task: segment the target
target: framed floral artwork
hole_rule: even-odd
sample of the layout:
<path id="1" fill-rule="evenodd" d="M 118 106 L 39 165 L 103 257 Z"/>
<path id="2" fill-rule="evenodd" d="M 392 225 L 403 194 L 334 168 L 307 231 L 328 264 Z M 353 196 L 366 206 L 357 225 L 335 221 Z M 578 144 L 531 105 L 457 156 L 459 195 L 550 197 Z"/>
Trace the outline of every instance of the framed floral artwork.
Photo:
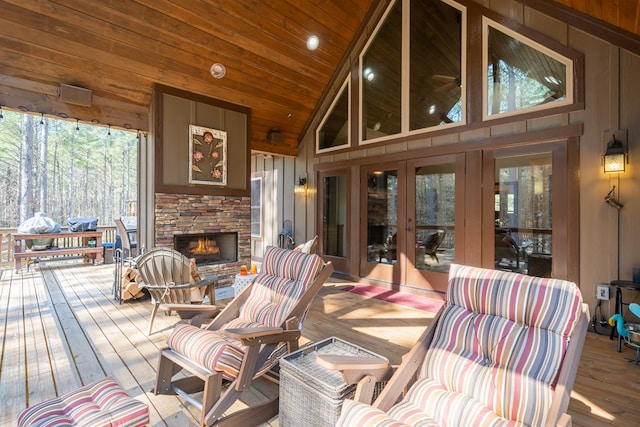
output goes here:
<path id="1" fill-rule="evenodd" d="M 190 169 L 189 183 L 196 184 L 216 185 L 225 186 L 227 183 L 227 132 L 195 125 L 189 125 L 189 131 Z"/>

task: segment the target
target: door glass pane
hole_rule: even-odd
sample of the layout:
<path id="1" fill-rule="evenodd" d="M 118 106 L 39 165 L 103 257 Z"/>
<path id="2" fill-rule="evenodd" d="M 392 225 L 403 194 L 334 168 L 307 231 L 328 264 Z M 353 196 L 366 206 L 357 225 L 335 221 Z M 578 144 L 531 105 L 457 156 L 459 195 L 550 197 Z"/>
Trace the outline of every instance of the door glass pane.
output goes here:
<path id="1" fill-rule="evenodd" d="M 263 204 L 262 193 L 262 177 L 252 177 L 251 180 L 251 237 L 260 238 L 262 237 L 262 208 Z"/>
<path id="2" fill-rule="evenodd" d="M 323 211 L 323 245 L 321 254 L 340 257 L 345 257 L 346 251 L 346 237 L 347 211 L 347 189 L 346 176 L 332 176 L 323 178 L 323 192 L 324 196 Z"/>
<path id="3" fill-rule="evenodd" d="M 367 246 L 368 250 L 367 261 L 389 264 L 396 264 L 397 260 L 397 194 L 398 182 L 397 171 L 392 170 L 388 171 L 376 171 L 368 173 L 367 178 L 368 195 L 367 210 Z"/>
<path id="4" fill-rule="evenodd" d="M 400 133 L 401 129 L 401 112 L 402 28 L 402 1 L 397 1 L 395 5 L 390 11 L 381 27 L 362 57 L 362 72 L 361 77 L 362 97 L 361 101 L 362 137 L 363 141 Z"/>
<path id="5" fill-rule="evenodd" d="M 426 128 L 462 121 L 463 117 L 461 56 L 462 48 L 462 12 L 455 8 L 439 0 L 411 0 L 410 48 L 410 130 Z"/>
<path id="6" fill-rule="evenodd" d="M 552 264 L 552 153 L 498 159 L 496 163 L 495 212 L 495 265 L 496 269 L 516 271 L 542 277 L 550 277 Z"/>
<path id="7" fill-rule="evenodd" d="M 421 167 L 416 169 L 416 211 L 415 215 L 416 233 L 415 249 L 416 253 L 416 269 L 431 270 L 442 272 L 448 272 L 450 264 L 454 261 L 455 250 L 454 246 L 455 236 L 455 165 L 438 165 Z"/>

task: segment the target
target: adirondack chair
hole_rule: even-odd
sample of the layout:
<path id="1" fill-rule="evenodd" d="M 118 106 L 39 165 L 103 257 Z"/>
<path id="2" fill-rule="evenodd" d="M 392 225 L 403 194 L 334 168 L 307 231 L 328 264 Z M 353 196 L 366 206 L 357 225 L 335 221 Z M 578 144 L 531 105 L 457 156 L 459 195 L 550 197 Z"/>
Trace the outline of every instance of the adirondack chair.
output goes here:
<path id="1" fill-rule="evenodd" d="M 204 330 L 190 325 L 178 325 L 167 340 L 168 347 L 161 350 L 154 390 L 156 394 L 178 394 L 200 409 L 200 425 L 255 425 L 267 421 L 278 413 L 278 395 L 262 405 L 253 406 L 222 416 L 244 392 L 250 389 L 253 379 L 262 376 L 278 381 L 272 370 L 282 356 L 297 349 L 303 321 L 313 299 L 333 270 L 332 263 L 325 263 L 318 255 L 268 246 L 264 254 L 261 271 L 252 283 L 233 299 Z M 203 392 L 201 401 L 196 401 L 191 393 Z"/>
<path id="2" fill-rule="evenodd" d="M 193 271 L 189 258 L 174 249 L 166 247 L 156 247 L 142 254 L 136 261 L 136 267 L 143 281 L 143 287 L 149 291 L 153 305 L 147 335 L 151 334 L 157 312 L 162 309 L 167 312 L 175 311 L 179 314 L 180 318 L 198 326 L 206 319 L 212 319 L 219 310 L 215 305 L 215 284 L 217 280 L 217 275 L 211 275 L 203 278 L 197 277 L 197 272 Z M 204 296 L 208 297 L 209 305 L 201 305 Z M 198 295 L 194 297 L 196 291 Z"/>

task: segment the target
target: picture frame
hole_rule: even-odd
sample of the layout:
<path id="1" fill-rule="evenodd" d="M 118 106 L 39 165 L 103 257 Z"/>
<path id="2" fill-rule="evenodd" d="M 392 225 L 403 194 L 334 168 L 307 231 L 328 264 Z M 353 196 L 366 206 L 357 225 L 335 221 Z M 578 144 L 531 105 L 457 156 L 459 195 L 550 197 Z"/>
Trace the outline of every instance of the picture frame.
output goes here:
<path id="1" fill-rule="evenodd" d="M 197 125 L 189 125 L 189 184 L 197 184 L 223 186 L 227 186 L 227 132 Z"/>

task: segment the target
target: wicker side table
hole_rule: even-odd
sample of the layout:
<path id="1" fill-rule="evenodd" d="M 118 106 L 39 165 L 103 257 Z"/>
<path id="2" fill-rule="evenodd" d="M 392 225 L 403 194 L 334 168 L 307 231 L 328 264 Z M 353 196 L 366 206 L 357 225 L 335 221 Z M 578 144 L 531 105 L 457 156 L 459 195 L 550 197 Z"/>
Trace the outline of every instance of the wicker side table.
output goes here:
<path id="1" fill-rule="evenodd" d="M 348 386 L 344 383 L 340 372 L 326 369 L 316 362 L 317 355 L 324 354 L 370 357 L 377 357 L 384 360 L 389 359 L 335 337 L 331 337 L 317 343 L 309 345 L 280 359 L 280 392 L 279 427 L 334 427 L 341 412 L 342 403 L 344 399 L 353 397 L 355 390 L 355 385 Z"/>

